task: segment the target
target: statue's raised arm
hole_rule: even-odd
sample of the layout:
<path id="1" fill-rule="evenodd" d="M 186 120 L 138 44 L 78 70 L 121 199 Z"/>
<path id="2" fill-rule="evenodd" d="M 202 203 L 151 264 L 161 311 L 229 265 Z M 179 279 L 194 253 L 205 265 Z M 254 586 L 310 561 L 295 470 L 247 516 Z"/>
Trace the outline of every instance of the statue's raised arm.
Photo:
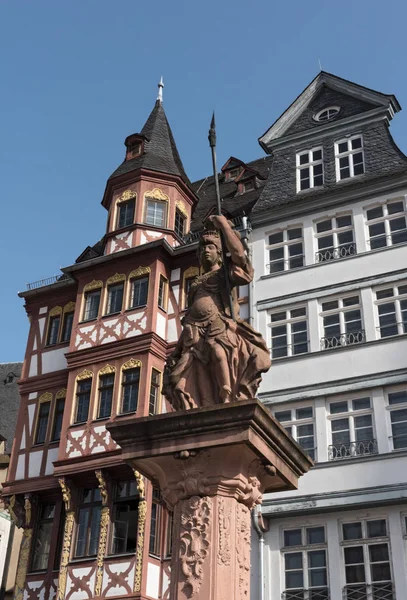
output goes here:
<path id="1" fill-rule="evenodd" d="M 269 369 L 271 364 L 269 351 L 261 335 L 239 317 L 239 306 L 237 300 L 236 287 L 250 283 L 253 278 L 253 270 L 238 234 L 224 216 L 212 216 L 201 236 L 199 244 L 199 257 L 202 273 L 192 283 L 189 296 L 189 308 L 183 322 L 183 330 L 175 351 L 168 359 L 164 376 L 164 393 L 176 411 L 253 398 L 261 380 L 261 374 Z M 226 269 L 223 268 L 222 238 L 230 257 L 226 259 Z M 230 309 L 231 301 L 233 306 L 234 320 Z"/>

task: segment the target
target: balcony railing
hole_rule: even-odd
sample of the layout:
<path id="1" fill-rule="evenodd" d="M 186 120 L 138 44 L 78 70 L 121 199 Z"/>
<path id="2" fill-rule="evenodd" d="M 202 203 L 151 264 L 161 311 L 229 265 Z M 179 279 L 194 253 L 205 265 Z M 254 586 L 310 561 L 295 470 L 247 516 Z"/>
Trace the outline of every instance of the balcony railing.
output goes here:
<path id="1" fill-rule="evenodd" d="M 316 263 L 327 262 L 338 259 L 356 255 L 356 243 L 351 243 L 346 245 L 333 248 L 328 248 L 324 250 L 317 251 L 315 255 L 315 259 Z"/>
<path id="2" fill-rule="evenodd" d="M 362 329 L 357 331 L 345 333 L 336 336 L 322 337 L 320 343 L 321 350 L 324 350 L 341 347 L 363 343 L 365 340 L 365 330 Z"/>
<path id="3" fill-rule="evenodd" d="M 329 460 L 339 460 L 357 457 L 361 457 L 373 455 L 378 453 L 377 444 L 377 440 L 373 439 L 372 440 L 368 440 L 332 445 L 328 446 L 328 456 Z"/>
<path id="4" fill-rule="evenodd" d="M 68 275 L 64 274 L 59 274 L 61 275 L 56 275 L 45 279 L 26 284 L 27 290 L 32 290 L 40 288 L 46 286 L 51 285 L 55 283 L 71 279 Z"/>
<path id="5" fill-rule="evenodd" d="M 343 590 L 343 596 L 344 600 L 396 600 L 393 583 L 391 582 L 387 582 L 385 583 L 363 584 L 347 585 Z"/>
<path id="6" fill-rule="evenodd" d="M 311 588 L 309 589 L 285 590 L 282 594 L 282 600 L 330 600 L 330 593 L 328 588 Z"/>

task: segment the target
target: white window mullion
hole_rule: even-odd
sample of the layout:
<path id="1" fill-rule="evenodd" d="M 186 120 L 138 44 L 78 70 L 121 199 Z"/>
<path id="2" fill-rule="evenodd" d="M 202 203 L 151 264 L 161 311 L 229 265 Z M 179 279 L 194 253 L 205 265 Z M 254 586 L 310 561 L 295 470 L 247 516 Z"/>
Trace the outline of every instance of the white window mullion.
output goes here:
<path id="1" fill-rule="evenodd" d="M 396 297 L 394 301 L 395 307 L 396 320 L 397 324 L 398 334 L 404 334 L 403 330 L 402 315 L 401 311 L 400 302 Z M 395 292 L 397 293 L 398 292 L 397 288 L 395 288 Z"/>

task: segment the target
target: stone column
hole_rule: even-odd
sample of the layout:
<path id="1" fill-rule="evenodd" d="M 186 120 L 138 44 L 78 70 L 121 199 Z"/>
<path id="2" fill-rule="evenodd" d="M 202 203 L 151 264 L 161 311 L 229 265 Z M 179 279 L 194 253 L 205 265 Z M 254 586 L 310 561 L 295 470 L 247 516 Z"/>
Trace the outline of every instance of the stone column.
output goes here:
<path id="1" fill-rule="evenodd" d="M 108 425 L 113 438 L 122 448 L 123 458 L 139 471 L 158 483 L 163 497 L 169 508 L 174 510 L 173 549 L 171 573 L 170 600 L 250 600 L 250 510 L 261 501 L 263 492 L 296 489 L 299 476 L 308 470 L 312 462 L 257 400 L 222 405 L 137 419 L 133 417 Z"/>

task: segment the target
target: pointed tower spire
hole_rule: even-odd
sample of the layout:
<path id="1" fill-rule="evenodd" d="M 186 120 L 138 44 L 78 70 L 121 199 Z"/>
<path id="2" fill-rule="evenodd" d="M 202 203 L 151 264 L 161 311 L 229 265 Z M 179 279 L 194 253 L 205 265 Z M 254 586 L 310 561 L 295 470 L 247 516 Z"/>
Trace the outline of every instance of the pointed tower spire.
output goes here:
<path id="1" fill-rule="evenodd" d="M 157 102 L 158 100 L 161 104 L 163 100 L 163 89 L 164 87 L 163 78 L 161 75 L 160 81 L 158 84 L 158 91 Z"/>

